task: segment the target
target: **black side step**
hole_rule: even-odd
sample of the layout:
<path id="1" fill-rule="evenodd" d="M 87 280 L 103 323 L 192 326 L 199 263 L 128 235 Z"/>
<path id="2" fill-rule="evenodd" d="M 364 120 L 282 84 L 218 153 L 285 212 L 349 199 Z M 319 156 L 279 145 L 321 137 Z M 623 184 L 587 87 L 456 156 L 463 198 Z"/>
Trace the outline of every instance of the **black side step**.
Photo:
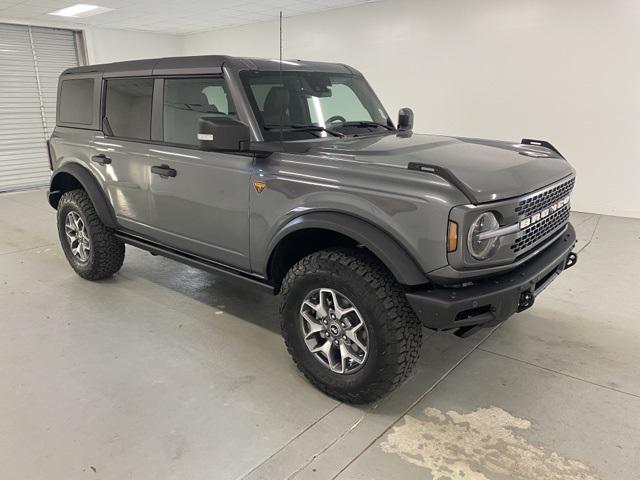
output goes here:
<path id="1" fill-rule="evenodd" d="M 223 273 L 252 283 L 263 288 L 267 289 L 272 293 L 276 293 L 275 286 L 262 278 L 204 258 L 175 249 L 135 236 L 122 232 L 116 232 L 115 236 L 125 243 L 130 245 L 147 251 L 154 255 L 160 255 L 175 260 L 179 262 L 202 270 L 214 273 Z"/>

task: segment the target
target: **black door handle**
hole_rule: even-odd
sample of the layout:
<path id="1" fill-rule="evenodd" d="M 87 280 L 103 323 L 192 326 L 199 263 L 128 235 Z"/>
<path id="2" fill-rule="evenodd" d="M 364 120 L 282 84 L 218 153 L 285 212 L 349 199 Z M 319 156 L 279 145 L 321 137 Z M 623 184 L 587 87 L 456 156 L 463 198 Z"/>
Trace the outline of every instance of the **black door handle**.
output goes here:
<path id="1" fill-rule="evenodd" d="M 111 164 L 111 158 L 110 158 L 103 154 L 99 154 L 91 157 L 92 161 L 101 165 L 104 165 Z"/>
<path id="2" fill-rule="evenodd" d="M 178 172 L 174 169 L 165 164 L 158 166 L 152 166 L 150 171 L 154 174 L 160 175 L 162 177 L 176 177 L 177 173 Z"/>

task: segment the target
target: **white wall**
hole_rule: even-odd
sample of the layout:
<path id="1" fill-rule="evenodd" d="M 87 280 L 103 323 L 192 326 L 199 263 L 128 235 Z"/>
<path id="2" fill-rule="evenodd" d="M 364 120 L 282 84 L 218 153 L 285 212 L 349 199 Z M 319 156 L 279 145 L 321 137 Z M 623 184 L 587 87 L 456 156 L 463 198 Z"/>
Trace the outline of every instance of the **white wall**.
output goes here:
<path id="1" fill-rule="evenodd" d="M 578 181 L 573 200 L 574 210 L 640 217 L 640 140 L 640 2 L 636 0 L 387 0 L 361 6 L 284 19 L 284 57 L 349 63 L 364 73 L 391 113 L 405 105 L 415 109 L 417 132 L 517 140 L 524 137 L 547 139 L 556 145 L 578 170 Z M 184 36 L 181 52 L 186 55 L 220 53 L 274 58 L 278 56 L 278 30 L 277 21 Z"/>
<path id="2" fill-rule="evenodd" d="M 54 21 L 26 21 L 0 17 L 0 22 L 77 30 L 83 30 L 89 63 L 106 63 L 120 61 L 182 55 L 182 38 L 176 35 L 147 33 L 126 30 L 106 29 L 77 23 Z"/>
<path id="3" fill-rule="evenodd" d="M 181 38 L 173 35 L 138 32 L 125 30 L 105 29 L 93 27 L 84 28 L 89 63 L 106 63 L 120 61 L 171 56 L 177 56 L 181 54 Z"/>

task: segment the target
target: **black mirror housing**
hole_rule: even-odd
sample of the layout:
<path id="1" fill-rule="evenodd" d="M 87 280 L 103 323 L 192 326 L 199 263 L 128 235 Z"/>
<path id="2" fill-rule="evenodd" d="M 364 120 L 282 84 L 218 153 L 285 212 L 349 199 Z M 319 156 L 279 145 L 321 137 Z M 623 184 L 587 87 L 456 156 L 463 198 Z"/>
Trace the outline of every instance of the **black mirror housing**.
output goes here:
<path id="1" fill-rule="evenodd" d="M 410 131 L 413 129 L 414 115 L 412 109 L 406 107 L 399 110 L 398 121 L 398 130 L 403 131 Z"/>
<path id="2" fill-rule="evenodd" d="M 227 116 L 205 116 L 199 118 L 197 137 L 199 141 L 200 149 L 206 151 L 227 151 L 232 152 L 245 151 L 249 149 L 250 135 L 249 127 L 243 123 Z"/>

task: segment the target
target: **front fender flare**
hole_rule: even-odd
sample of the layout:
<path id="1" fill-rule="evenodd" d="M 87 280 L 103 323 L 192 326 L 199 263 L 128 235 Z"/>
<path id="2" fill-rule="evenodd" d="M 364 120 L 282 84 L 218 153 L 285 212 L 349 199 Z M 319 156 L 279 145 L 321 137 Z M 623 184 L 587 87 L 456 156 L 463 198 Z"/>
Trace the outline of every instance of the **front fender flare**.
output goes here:
<path id="1" fill-rule="evenodd" d="M 114 229 L 118 228 L 115 213 L 102 188 L 92 173 L 85 167 L 77 163 L 68 163 L 53 171 L 48 195 L 50 204 L 53 208 L 57 208 L 57 204 L 62 194 L 69 190 L 64 189 L 65 181 L 64 183 L 65 174 L 73 177 L 82 187 L 87 193 L 100 219 L 106 226 Z"/>
<path id="2" fill-rule="evenodd" d="M 273 253 L 280 242 L 290 234 L 297 231 L 311 228 L 329 230 L 347 236 L 368 249 L 382 261 L 395 277 L 399 283 L 406 285 L 421 285 L 429 281 L 417 263 L 409 254 L 404 247 L 388 234 L 376 226 L 366 221 L 348 214 L 336 212 L 313 212 L 301 215 L 293 219 L 277 232 L 268 245 L 265 265 L 263 271 L 267 272 Z"/>

